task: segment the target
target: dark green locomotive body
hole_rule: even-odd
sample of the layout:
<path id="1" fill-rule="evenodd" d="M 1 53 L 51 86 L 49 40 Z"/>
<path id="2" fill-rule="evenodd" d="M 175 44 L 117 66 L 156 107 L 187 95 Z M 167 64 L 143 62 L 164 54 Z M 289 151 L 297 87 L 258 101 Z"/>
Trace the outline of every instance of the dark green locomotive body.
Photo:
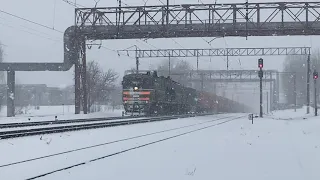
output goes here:
<path id="1" fill-rule="evenodd" d="M 136 73 L 128 74 L 123 77 L 123 103 L 125 111 L 127 115 L 165 115 L 176 114 L 199 113 L 213 112 L 229 113 L 249 111 L 249 108 L 244 105 L 226 98 L 218 96 L 213 93 L 198 91 L 192 88 L 186 87 L 174 81 L 168 77 L 158 77 L 156 72 L 147 72 L 145 73 Z"/>
<path id="2" fill-rule="evenodd" d="M 196 99 L 194 98 L 196 94 L 196 90 L 184 86 L 172 80 L 168 77 L 158 77 L 156 72 L 148 72 L 144 74 L 140 73 L 136 74 L 129 74 L 124 76 L 122 84 L 123 86 L 123 97 L 124 107 L 126 114 L 134 115 L 138 114 L 140 115 L 147 114 L 145 115 L 158 114 L 177 114 L 188 113 L 192 112 L 194 107 L 196 103 Z"/>

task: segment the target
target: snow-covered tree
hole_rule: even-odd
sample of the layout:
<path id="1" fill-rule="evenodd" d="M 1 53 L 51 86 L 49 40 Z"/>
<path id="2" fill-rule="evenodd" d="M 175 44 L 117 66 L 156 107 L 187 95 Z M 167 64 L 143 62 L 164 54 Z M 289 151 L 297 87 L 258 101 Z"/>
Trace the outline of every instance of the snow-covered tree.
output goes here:
<path id="1" fill-rule="evenodd" d="M 306 90 L 307 86 L 306 84 L 307 80 L 307 56 L 287 56 L 284 63 L 284 70 L 282 70 L 288 73 L 282 73 L 280 75 L 281 79 L 282 91 L 284 92 L 286 99 L 289 104 L 293 104 L 294 102 L 294 75 L 292 74 L 296 74 L 296 88 L 297 100 L 297 104 L 300 105 L 306 104 L 307 88 Z M 320 54 L 319 50 L 314 52 L 313 52 L 311 56 L 311 63 L 310 70 L 311 68 L 310 83 L 310 87 L 311 91 L 310 96 L 310 100 L 312 103 L 313 99 L 313 84 L 312 73 L 314 69 L 318 70 L 319 73 L 320 69 Z M 318 82 L 317 87 L 319 90 L 320 84 Z"/>
<path id="2" fill-rule="evenodd" d="M 0 110 L 1 112 L 1 107 L 3 103 L 5 95 L 5 92 L 0 92 Z M 4 52 L 1 45 L 1 41 L 0 43 L 0 63 L 3 62 L 4 58 L 3 56 Z M 0 82 L 2 85 L 5 81 L 4 76 L 4 72 L 2 71 L 0 71 Z"/>
<path id="3" fill-rule="evenodd" d="M 95 103 L 103 103 L 105 104 L 110 101 L 110 95 L 115 86 L 115 83 L 118 77 L 118 73 L 111 69 L 106 70 L 108 71 L 103 71 L 103 70 L 98 63 L 94 61 L 90 61 L 87 65 L 87 74 L 88 94 L 88 109 L 90 110 L 91 106 Z"/>
<path id="4" fill-rule="evenodd" d="M 170 62 L 170 76 L 173 80 L 186 85 L 188 84 L 187 78 L 185 76 L 187 75 L 180 75 L 177 73 L 176 72 L 188 71 L 192 70 L 192 66 L 186 61 L 181 60 L 181 61 L 175 59 L 171 59 Z M 157 69 L 159 75 L 162 76 L 169 76 L 169 60 L 165 60 L 160 64 L 159 65 Z"/>

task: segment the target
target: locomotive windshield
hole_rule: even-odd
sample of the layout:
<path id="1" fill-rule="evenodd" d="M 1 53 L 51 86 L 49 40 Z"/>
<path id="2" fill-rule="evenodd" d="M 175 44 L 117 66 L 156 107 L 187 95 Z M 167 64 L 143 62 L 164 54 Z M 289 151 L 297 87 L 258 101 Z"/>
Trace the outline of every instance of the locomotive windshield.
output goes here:
<path id="1" fill-rule="evenodd" d="M 140 89 L 152 89 L 153 87 L 153 78 L 149 77 L 135 76 L 125 76 L 123 79 L 122 86 L 123 84 L 123 89 L 133 89 L 134 87 L 138 87 Z"/>

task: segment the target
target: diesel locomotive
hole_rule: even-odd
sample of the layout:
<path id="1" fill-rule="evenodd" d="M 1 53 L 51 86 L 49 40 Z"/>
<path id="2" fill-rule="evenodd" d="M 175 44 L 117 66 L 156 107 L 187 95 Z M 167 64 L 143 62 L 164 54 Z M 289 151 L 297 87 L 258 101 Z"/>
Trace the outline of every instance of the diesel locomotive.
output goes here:
<path id="1" fill-rule="evenodd" d="M 170 77 L 158 76 L 156 71 L 146 71 L 148 72 L 143 72 L 127 74 L 123 77 L 122 85 L 123 89 L 123 103 L 126 115 L 159 115 L 182 114 L 193 113 L 216 112 L 218 113 L 223 112 L 242 112 L 246 110 L 245 106 L 241 104 L 219 96 L 215 95 L 211 93 L 198 91 L 192 88 L 187 87 L 177 82 L 173 81 Z"/>

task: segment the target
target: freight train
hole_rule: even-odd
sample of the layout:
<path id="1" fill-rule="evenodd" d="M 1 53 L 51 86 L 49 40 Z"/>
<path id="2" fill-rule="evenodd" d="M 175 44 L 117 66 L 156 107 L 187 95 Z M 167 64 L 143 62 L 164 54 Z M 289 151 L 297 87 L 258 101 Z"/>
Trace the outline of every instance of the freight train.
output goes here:
<path id="1" fill-rule="evenodd" d="M 192 88 L 186 87 L 172 80 L 170 77 L 158 76 L 156 71 L 148 71 L 145 73 L 138 73 L 126 74 L 123 78 L 122 84 L 123 90 L 123 103 L 126 115 L 164 115 L 177 114 L 200 113 L 207 113 L 211 112 L 222 113 L 228 113 L 245 112 L 248 108 L 242 104 L 236 102 L 223 97 L 218 96 L 214 94 L 206 92 L 198 91 Z"/>

